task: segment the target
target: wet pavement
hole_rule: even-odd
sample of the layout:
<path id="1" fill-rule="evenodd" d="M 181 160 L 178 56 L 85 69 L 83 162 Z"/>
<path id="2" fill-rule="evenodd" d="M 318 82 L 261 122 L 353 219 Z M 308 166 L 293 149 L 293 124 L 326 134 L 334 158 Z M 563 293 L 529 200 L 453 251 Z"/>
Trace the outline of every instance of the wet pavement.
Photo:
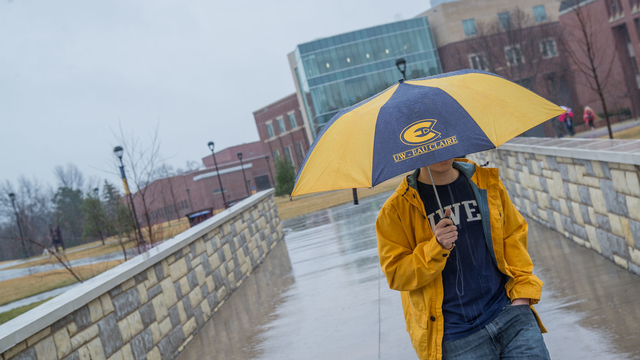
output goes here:
<path id="1" fill-rule="evenodd" d="M 594 130 L 587 130 L 583 132 L 575 134 L 573 137 L 576 138 L 600 138 L 606 136 L 608 137 L 608 129 L 606 125 L 601 127 Z M 640 120 L 627 120 L 622 122 L 611 125 L 612 131 L 614 135 L 614 139 L 616 133 L 622 131 L 638 126 L 640 126 Z"/>
<path id="2" fill-rule="evenodd" d="M 379 210 L 389 193 L 360 200 L 360 206 L 344 205 L 283 222 L 286 243 L 280 243 L 267 257 L 264 262 L 218 311 L 179 356 L 179 360 L 200 359 L 416 359 L 404 324 L 399 294 L 388 288 L 378 265 L 374 223 Z M 640 359 L 640 278 L 624 270 L 593 252 L 580 246 L 530 220 L 529 249 L 535 265 L 535 272 L 545 283 L 542 300 L 537 308 L 549 332 L 544 337 L 553 359 Z"/>

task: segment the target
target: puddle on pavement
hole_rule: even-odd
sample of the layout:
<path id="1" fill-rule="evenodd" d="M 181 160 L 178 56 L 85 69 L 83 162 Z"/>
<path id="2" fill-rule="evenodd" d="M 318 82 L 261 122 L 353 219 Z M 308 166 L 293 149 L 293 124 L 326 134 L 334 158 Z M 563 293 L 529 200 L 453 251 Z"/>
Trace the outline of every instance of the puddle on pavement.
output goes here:
<path id="1" fill-rule="evenodd" d="M 389 194 L 362 199 L 359 206 L 348 204 L 282 222 L 286 232 L 286 243 L 280 243 L 257 269 L 220 309 L 179 356 L 180 360 L 204 358 L 215 359 L 416 359 L 404 323 L 399 294 L 389 289 L 380 271 L 377 257 L 375 222 L 378 212 Z M 544 337 L 553 359 L 640 359 L 640 343 L 637 339 L 640 332 L 640 278 L 618 267 L 594 252 L 583 248 L 530 220 L 529 247 L 536 273 L 545 283 L 542 302 L 536 307 L 549 331 Z"/>

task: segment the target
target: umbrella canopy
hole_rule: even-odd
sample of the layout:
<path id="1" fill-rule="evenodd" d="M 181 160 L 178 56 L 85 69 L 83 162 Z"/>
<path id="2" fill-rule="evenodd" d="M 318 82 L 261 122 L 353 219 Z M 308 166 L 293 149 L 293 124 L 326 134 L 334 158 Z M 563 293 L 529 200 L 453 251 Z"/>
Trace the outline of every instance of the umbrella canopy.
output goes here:
<path id="1" fill-rule="evenodd" d="M 315 192 L 352 188 L 371 187 L 400 174 L 444 160 L 494 148 L 529 129 L 566 111 L 521 86 L 490 73 L 471 70 L 464 70 L 431 77 L 401 82 L 366 100 L 339 112 L 323 128 L 310 148 L 298 173 L 292 196 Z"/>
<path id="2" fill-rule="evenodd" d="M 564 112 L 566 113 L 561 114 L 558 119 L 560 122 L 564 122 L 565 119 L 568 114 L 571 117 L 573 117 L 573 113 L 571 108 L 565 106 L 561 106 L 559 107 L 566 111 Z"/>

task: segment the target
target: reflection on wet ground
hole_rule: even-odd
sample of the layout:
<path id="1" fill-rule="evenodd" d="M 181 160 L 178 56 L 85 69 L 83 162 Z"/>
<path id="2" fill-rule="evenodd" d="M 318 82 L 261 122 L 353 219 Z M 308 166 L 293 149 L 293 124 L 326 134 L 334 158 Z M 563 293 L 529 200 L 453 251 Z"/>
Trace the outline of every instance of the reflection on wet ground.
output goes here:
<path id="1" fill-rule="evenodd" d="M 534 271 L 544 282 L 542 302 L 536 306 L 549 333 L 544 336 L 553 358 L 562 359 L 640 359 L 640 278 L 621 268 L 592 251 L 578 245 L 555 232 L 540 225 L 529 219 L 529 251 L 534 262 Z"/>
<path id="2" fill-rule="evenodd" d="M 417 359 L 405 329 L 399 294 L 389 289 L 379 269 L 375 235 L 375 219 L 388 194 L 362 199 L 359 206 L 345 205 L 283 222 L 286 233 L 286 245 L 282 242 L 268 256 L 264 262 L 216 313 L 178 358 L 184 359 Z M 536 267 L 535 272 L 545 283 L 542 302 L 536 307 L 550 332 L 544 336 L 553 359 L 640 359 L 640 278 L 620 268 L 591 251 L 580 247 L 554 232 L 530 220 L 529 248 Z"/>

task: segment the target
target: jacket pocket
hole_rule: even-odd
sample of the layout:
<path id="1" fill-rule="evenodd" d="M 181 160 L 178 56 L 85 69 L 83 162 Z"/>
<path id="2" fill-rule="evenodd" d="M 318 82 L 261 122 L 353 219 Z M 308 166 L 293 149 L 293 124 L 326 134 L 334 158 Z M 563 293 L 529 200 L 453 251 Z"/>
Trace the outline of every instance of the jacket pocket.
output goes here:
<path id="1" fill-rule="evenodd" d="M 430 319 L 426 311 L 421 311 L 418 309 L 416 309 L 412 303 L 409 307 L 409 317 L 410 315 L 412 321 L 418 326 L 423 329 L 427 329 Z"/>

